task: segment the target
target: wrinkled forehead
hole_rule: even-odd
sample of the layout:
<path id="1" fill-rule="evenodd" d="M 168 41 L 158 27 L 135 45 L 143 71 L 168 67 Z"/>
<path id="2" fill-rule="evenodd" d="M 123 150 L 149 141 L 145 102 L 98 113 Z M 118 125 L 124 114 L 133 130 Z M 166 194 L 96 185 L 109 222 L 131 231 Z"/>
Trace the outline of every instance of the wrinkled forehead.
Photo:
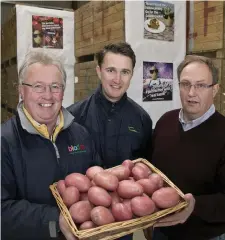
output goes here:
<path id="1" fill-rule="evenodd" d="M 192 82 L 199 82 L 212 83 L 213 78 L 212 73 L 207 65 L 203 63 L 199 62 L 193 62 L 184 67 L 184 68 L 181 73 L 180 78 L 181 81 L 185 81 L 184 80 Z"/>
<path id="2" fill-rule="evenodd" d="M 42 82 L 48 84 L 55 82 L 59 83 L 63 83 L 63 78 L 61 73 L 57 66 L 53 65 L 46 65 L 39 63 L 34 63 L 27 68 L 27 72 L 25 78 L 25 80 L 30 82 L 33 83 L 38 82 Z"/>

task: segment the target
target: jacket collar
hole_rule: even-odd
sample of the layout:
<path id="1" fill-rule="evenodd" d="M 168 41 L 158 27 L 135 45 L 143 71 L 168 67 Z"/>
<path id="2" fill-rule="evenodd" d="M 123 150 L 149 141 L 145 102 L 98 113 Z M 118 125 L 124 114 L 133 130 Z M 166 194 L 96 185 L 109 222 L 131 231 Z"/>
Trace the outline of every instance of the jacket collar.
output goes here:
<path id="1" fill-rule="evenodd" d="M 31 123 L 27 118 L 24 112 L 22 107 L 23 105 L 23 101 L 20 101 L 17 107 L 18 114 L 21 124 L 22 128 L 32 134 L 35 134 L 40 135 L 40 133 L 35 129 Z M 62 112 L 64 119 L 64 124 L 63 129 L 65 129 L 69 127 L 72 123 L 74 121 L 74 117 L 64 108 L 62 106 Z"/>
<path id="2" fill-rule="evenodd" d="M 97 104 L 102 104 L 105 109 L 107 110 L 112 108 L 113 106 L 116 109 L 122 108 L 121 107 L 127 99 L 127 93 L 124 94 L 120 100 L 116 102 L 112 102 L 107 99 L 104 95 L 102 91 L 102 86 L 100 83 L 100 85 L 97 89 L 95 93 L 95 99 Z"/>

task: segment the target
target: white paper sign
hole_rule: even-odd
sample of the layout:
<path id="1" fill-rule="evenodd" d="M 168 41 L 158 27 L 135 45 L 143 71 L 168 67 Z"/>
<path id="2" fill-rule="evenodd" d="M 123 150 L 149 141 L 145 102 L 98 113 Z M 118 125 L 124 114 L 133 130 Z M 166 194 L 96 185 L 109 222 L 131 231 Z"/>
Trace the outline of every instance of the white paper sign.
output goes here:
<path id="1" fill-rule="evenodd" d="M 70 11 L 52 9 L 35 7 L 20 5 L 16 5 L 17 25 L 17 58 L 18 68 L 20 67 L 25 56 L 28 51 L 33 48 L 37 50 L 45 48 L 49 52 L 54 54 L 62 60 L 64 64 L 67 75 L 67 82 L 64 97 L 63 104 L 64 108 L 70 105 L 74 102 L 74 66 L 75 62 L 74 51 L 74 12 Z"/>
<path id="2" fill-rule="evenodd" d="M 125 19 L 126 41 L 131 44 L 132 47 L 135 52 L 137 60 L 130 86 L 128 90 L 128 96 L 130 97 L 145 109 L 150 115 L 153 121 L 153 128 L 158 120 L 165 112 L 181 107 L 178 83 L 176 71 L 179 64 L 184 58 L 186 53 L 186 5 L 185 1 L 177 1 L 171 2 L 150 0 L 152 1 L 125 1 Z"/>

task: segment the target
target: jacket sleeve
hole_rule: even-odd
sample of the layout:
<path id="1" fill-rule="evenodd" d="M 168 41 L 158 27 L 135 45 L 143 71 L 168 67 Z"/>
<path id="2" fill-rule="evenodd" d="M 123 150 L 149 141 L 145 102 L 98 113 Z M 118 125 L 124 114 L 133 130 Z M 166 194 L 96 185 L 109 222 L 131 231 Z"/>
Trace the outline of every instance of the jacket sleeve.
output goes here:
<path id="1" fill-rule="evenodd" d="M 216 181 L 218 189 L 218 193 L 207 195 L 205 195 L 195 196 L 196 202 L 194 211 L 194 215 L 198 216 L 199 217 L 203 220 L 209 223 L 225 223 L 225 148 L 224 146 L 220 163 L 217 168 Z"/>
<path id="2" fill-rule="evenodd" d="M 8 145 L 3 137 L 2 139 L 1 153 L 2 158 L 1 160 L 2 164 L 1 175 L 1 208 L 2 214 L 1 218 L 2 228 L 2 233 L 3 239 L 11 240 L 22 239 L 50 239 L 49 228 L 49 221 L 59 221 L 59 212 L 57 207 L 50 206 L 45 204 L 41 204 L 33 203 L 21 198 L 21 190 L 18 186 L 19 179 L 15 177 L 17 173 L 18 169 L 15 168 L 12 161 Z"/>
<path id="3" fill-rule="evenodd" d="M 103 163 L 101 158 L 100 157 L 100 156 L 97 151 L 95 144 L 92 137 L 90 136 L 92 147 L 92 166 L 99 166 L 103 167 Z"/>
<path id="4" fill-rule="evenodd" d="M 149 115 L 146 113 L 147 114 L 143 116 L 143 125 L 144 137 L 142 143 L 142 157 L 145 158 L 150 161 L 151 160 L 152 144 L 152 121 Z"/>

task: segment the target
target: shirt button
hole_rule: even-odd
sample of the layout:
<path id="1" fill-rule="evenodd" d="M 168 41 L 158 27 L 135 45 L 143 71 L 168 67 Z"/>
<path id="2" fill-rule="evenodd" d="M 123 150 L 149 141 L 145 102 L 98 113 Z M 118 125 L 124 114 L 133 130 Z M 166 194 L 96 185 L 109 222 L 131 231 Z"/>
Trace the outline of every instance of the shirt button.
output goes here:
<path id="1" fill-rule="evenodd" d="M 108 119 L 108 122 L 112 121 L 110 120 L 112 119 Z"/>

